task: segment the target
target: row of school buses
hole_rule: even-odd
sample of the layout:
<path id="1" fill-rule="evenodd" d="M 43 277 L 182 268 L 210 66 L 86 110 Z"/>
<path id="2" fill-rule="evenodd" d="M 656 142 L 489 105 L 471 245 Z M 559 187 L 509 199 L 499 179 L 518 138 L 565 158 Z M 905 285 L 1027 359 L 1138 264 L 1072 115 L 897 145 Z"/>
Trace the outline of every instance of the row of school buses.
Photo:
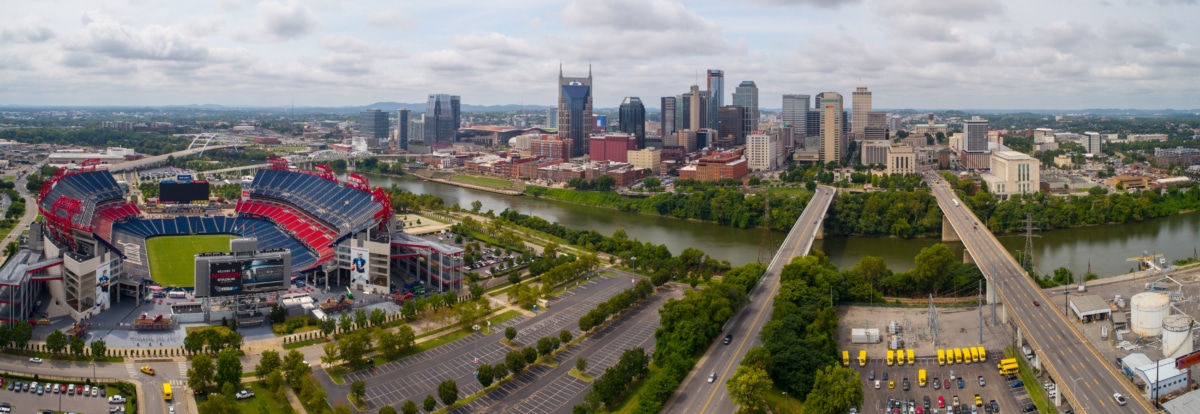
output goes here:
<path id="1" fill-rule="evenodd" d="M 981 346 L 937 350 L 938 365 L 973 363 L 987 361 L 986 350 Z M 913 365 L 915 361 L 914 351 L 910 349 L 902 349 L 892 350 L 888 349 L 885 361 L 888 366 L 897 365 Z M 1016 358 L 1008 358 L 1003 360 L 997 365 L 1003 375 L 1007 371 L 1016 372 Z M 862 367 L 867 365 L 867 350 L 859 350 L 858 357 L 858 365 Z M 851 362 L 850 351 L 842 350 L 842 366 L 850 366 Z"/>
<path id="2" fill-rule="evenodd" d="M 969 363 L 978 362 L 982 362 L 987 360 L 986 350 L 981 346 L 974 347 L 943 349 L 937 349 L 938 363 L 940 365 Z"/>

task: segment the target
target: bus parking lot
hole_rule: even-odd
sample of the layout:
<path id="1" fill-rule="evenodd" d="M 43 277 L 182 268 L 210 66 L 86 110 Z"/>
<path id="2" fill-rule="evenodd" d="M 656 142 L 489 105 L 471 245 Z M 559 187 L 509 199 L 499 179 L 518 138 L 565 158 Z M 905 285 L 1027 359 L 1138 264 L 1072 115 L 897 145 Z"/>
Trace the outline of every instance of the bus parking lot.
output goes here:
<path id="1" fill-rule="evenodd" d="M 1001 355 L 999 350 L 989 353 L 987 361 L 973 363 L 938 365 L 936 356 L 916 356 L 913 364 L 887 366 L 884 358 L 868 358 L 866 366 L 859 366 L 857 359 L 851 360 L 851 367 L 859 373 L 864 385 L 864 403 L 859 412 L 867 413 L 902 412 L 916 412 L 905 407 L 898 411 L 886 409 L 888 400 L 915 401 L 924 413 L 924 398 L 929 397 L 931 412 L 940 413 L 950 412 L 946 409 L 953 406 L 954 397 L 958 397 L 961 406 L 969 410 L 974 403 L 974 397 L 977 393 L 985 405 L 995 400 L 1003 413 L 1017 413 L 1030 403 L 1023 384 L 1013 387 L 1016 377 L 1001 375 L 996 367 Z M 926 386 L 919 385 L 919 373 L 922 369 L 926 371 Z M 906 391 L 903 385 L 906 378 L 910 384 Z M 979 407 L 979 412 L 989 412 L 983 407 Z M 982 376 L 984 385 L 979 385 Z M 960 388 L 958 379 L 962 380 Z"/>

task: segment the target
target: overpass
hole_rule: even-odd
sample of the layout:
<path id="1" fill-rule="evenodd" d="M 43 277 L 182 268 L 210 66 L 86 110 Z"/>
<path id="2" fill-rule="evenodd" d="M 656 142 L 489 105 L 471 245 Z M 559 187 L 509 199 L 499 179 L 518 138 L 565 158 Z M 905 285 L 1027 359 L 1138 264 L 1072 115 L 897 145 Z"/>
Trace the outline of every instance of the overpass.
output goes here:
<path id="1" fill-rule="evenodd" d="M 737 412 L 737 408 L 730 399 L 725 383 L 734 373 L 749 349 L 761 345 L 759 334 L 764 325 L 769 321 L 773 306 L 773 300 L 780 287 L 780 272 L 795 257 L 807 255 L 811 250 L 813 242 L 823 231 L 823 220 L 835 194 L 833 187 L 818 186 L 817 190 L 779 248 L 759 283 L 749 294 L 749 303 L 728 322 L 726 331 L 735 337 L 730 345 L 712 345 L 685 379 L 676 393 L 666 404 L 668 413 L 701 414 L 705 413 L 722 414 Z M 708 383 L 709 373 L 717 373 L 715 383 Z"/>
<path id="2" fill-rule="evenodd" d="M 136 160 L 121 163 L 109 166 L 108 170 L 114 174 L 140 170 L 140 169 L 160 165 L 166 162 L 169 157 L 173 156 L 177 158 L 198 154 L 202 152 L 234 147 L 240 147 L 240 145 L 219 145 L 217 146 L 210 146 L 206 148 L 194 148 L 186 150 L 177 151 L 172 153 L 148 157 Z"/>
<path id="3" fill-rule="evenodd" d="M 1037 361 L 1056 381 L 1059 391 L 1057 405 L 1064 394 L 1077 412 L 1095 413 L 1156 412 L 1146 400 L 1140 397 L 1130 382 L 1125 380 L 1107 360 L 1072 326 L 1066 315 L 1058 312 L 1051 300 L 968 208 L 956 198 L 948 183 L 938 177 L 928 177 L 932 191 L 943 213 L 943 240 L 959 240 L 965 245 L 964 260 L 975 261 L 987 280 L 987 302 L 1001 304 L 1000 316 L 1002 323 L 1009 323 L 1008 317 L 1012 316 L 1018 344 L 1025 338 L 1038 355 Z M 1125 395 L 1130 402 L 1126 407 L 1117 405 L 1112 396 L 1115 391 Z"/>

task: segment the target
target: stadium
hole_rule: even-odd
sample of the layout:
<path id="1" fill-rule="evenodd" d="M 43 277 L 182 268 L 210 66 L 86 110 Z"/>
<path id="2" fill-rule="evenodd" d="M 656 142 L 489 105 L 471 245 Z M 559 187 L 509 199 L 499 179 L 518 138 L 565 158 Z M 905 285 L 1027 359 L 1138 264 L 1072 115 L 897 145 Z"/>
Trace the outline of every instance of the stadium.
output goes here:
<path id="1" fill-rule="evenodd" d="M 140 301 L 155 290 L 209 286 L 193 263 L 211 252 L 230 252 L 230 240 L 254 239 L 255 250 L 273 254 L 286 251 L 290 257 L 289 276 L 342 284 L 365 293 L 399 294 L 403 288 L 426 283 L 434 292 L 454 288 L 462 282 L 462 249 L 404 234 L 399 227 L 388 191 L 371 188 L 367 179 L 352 173 L 344 183 L 327 167 L 319 164 L 311 171 L 298 169 L 283 159 L 271 159 L 268 168 L 258 170 L 250 184 L 243 183 L 240 200 L 208 203 L 206 182 L 185 178 L 168 184 L 197 184 L 205 194 L 196 196 L 185 186 L 173 189 L 187 199 L 196 199 L 197 208 L 170 209 L 173 213 L 144 213 L 121 183 L 95 162 L 85 162 L 76 170 L 61 169 L 43 184 L 37 204 L 44 221 L 31 227 L 27 243 L 0 270 L 0 318 L 10 322 L 34 317 L 40 299 L 47 293 L 74 321 L 82 321 L 110 307 L 110 302 L 124 297 Z M 247 282 L 254 281 L 255 270 L 246 272 Z M 193 293 L 197 297 L 210 296 L 198 290 Z"/>

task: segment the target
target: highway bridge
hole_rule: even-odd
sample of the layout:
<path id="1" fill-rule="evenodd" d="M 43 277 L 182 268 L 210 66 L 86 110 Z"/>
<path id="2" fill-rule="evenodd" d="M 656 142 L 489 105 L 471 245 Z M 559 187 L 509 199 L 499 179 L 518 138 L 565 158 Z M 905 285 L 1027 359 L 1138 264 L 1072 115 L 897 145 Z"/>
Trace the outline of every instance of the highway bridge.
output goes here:
<path id="1" fill-rule="evenodd" d="M 817 190 L 781 245 L 760 282 L 749 294 L 749 303 L 732 318 L 726 331 L 735 337 L 730 345 L 714 344 L 703 356 L 675 394 L 667 404 L 667 413 L 701 414 L 705 413 L 722 414 L 737 412 L 737 408 L 730 399 L 724 382 L 733 375 L 748 350 L 761 344 L 758 333 L 769 320 L 773 307 L 773 300 L 780 287 L 780 272 L 795 257 L 808 255 L 811 250 L 813 241 L 823 233 L 823 220 L 836 192 L 832 187 L 818 186 Z M 710 373 L 716 373 L 717 377 L 713 383 L 707 382 Z"/>
<path id="2" fill-rule="evenodd" d="M 1018 344 L 1023 336 L 1036 352 L 1038 364 L 1055 379 L 1059 390 L 1058 399 L 1065 395 L 1077 412 L 1100 413 L 1156 412 L 1117 371 L 1112 362 L 1105 360 L 1101 355 L 1071 323 L 1067 316 L 1051 305 L 1051 300 L 970 210 L 955 196 L 948 183 L 938 177 L 928 176 L 928 180 L 943 214 L 943 240 L 959 240 L 965 245 L 964 260 L 974 260 L 987 279 L 987 302 L 1001 305 L 998 311 L 1002 323 L 1009 323 L 1008 317 L 1013 318 Z M 1130 402 L 1125 406 L 1120 406 L 1113 400 L 1113 393 L 1122 393 Z"/>

